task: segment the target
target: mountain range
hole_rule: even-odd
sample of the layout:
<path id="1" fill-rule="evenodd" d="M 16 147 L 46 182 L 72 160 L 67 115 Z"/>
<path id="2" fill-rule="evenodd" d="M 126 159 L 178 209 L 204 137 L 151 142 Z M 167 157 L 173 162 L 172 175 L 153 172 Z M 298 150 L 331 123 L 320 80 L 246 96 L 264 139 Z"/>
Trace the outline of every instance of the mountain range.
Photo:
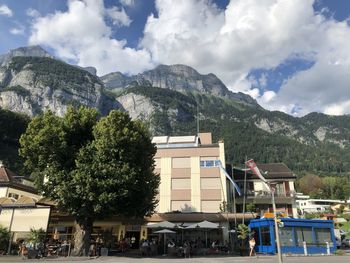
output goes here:
<path id="1" fill-rule="evenodd" d="M 312 171 L 319 173 L 342 173 L 350 171 L 350 116 L 330 116 L 319 113 L 312 113 L 300 118 L 291 116 L 281 112 L 264 110 L 251 96 L 241 93 L 235 93 L 229 90 L 220 79 L 213 74 L 201 74 L 191 67 L 184 65 L 160 65 L 155 68 L 136 75 L 125 75 L 118 71 L 99 77 L 93 67 L 84 68 L 72 65 L 55 58 L 39 46 L 18 48 L 0 56 L 0 108 L 32 117 L 49 109 L 62 117 L 69 106 L 77 107 L 81 105 L 96 108 L 103 116 L 113 109 L 120 109 L 128 112 L 133 119 L 141 119 L 148 124 L 153 135 L 182 135 L 195 134 L 198 130 L 213 132 L 214 140 L 225 139 L 227 161 L 241 167 L 246 156 L 260 162 L 283 162 L 296 172 Z M 1 117 L 6 115 L 6 122 L 18 119 L 9 117 L 8 112 L 0 114 L 0 124 L 4 121 Z M 0 151 L 0 159 L 6 159 L 11 166 L 11 160 Z M 0 139 L 4 136 L 0 134 Z"/>

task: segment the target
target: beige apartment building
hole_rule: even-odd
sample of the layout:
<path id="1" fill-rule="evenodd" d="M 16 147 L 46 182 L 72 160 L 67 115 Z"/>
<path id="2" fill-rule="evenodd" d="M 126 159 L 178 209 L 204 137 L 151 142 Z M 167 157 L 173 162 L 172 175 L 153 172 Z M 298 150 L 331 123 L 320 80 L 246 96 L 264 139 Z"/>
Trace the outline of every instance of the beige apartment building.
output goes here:
<path id="1" fill-rule="evenodd" d="M 225 168 L 224 142 L 223 141 L 213 144 L 212 141 L 211 133 L 201 133 L 197 136 L 178 136 L 174 137 L 164 136 L 154 137 L 152 141 L 156 144 L 157 152 L 155 157 L 156 167 L 156 173 L 160 174 L 161 180 L 159 191 L 159 204 L 157 208 L 158 213 L 180 212 L 185 213 L 189 212 L 216 213 L 220 212 L 220 206 L 227 198 L 227 187 L 225 175 L 221 173 L 219 168 L 220 162 Z"/>
<path id="2" fill-rule="evenodd" d="M 189 225 L 206 220 L 221 225 L 218 229 L 210 230 L 210 237 L 223 241 L 228 239 L 229 222 L 242 219 L 242 214 L 234 214 L 220 211 L 220 207 L 232 192 L 224 174 L 220 172 L 220 162 L 225 168 L 224 142 L 213 143 L 211 133 L 201 133 L 197 136 L 158 136 L 153 138 L 152 142 L 156 144 L 157 150 L 155 157 L 155 172 L 161 177 L 158 198 L 159 202 L 154 215 L 137 221 L 119 217 L 114 217 L 94 223 L 94 235 L 106 231 L 110 231 L 116 241 L 126 237 L 135 237 L 137 242 L 142 239 L 151 238 L 159 235 L 154 233 L 157 229 L 149 228 L 152 224 L 161 222 L 166 220 L 176 224 L 183 228 Z M 71 239 L 74 223 L 72 216 L 60 214 L 55 209 L 51 212 L 51 216 L 48 233 L 58 232 L 61 239 Z M 196 231 L 183 231 L 181 235 L 185 238 L 191 239 L 200 233 L 204 235 L 203 229 Z M 252 218 L 252 214 L 248 213 L 245 217 Z"/>

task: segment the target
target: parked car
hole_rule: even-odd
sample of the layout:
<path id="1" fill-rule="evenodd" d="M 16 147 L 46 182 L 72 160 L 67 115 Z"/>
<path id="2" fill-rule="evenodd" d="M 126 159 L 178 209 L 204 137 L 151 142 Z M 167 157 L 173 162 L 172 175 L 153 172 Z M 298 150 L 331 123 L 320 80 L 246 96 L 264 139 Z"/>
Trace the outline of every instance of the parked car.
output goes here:
<path id="1" fill-rule="evenodd" d="M 341 237 L 342 235 L 342 237 L 347 235 L 348 232 L 345 231 L 341 229 L 339 230 Z"/>
<path id="2" fill-rule="evenodd" d="M 341 245 L 345 247 L 350 247 L 350 238 L 346 238 L 342 240 Z"/>

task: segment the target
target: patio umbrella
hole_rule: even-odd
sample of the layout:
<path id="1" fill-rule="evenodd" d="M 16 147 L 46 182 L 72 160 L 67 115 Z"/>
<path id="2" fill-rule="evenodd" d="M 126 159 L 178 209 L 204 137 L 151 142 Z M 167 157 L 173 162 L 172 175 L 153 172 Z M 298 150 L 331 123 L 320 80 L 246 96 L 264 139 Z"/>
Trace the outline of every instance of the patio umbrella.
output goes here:
<path id="1" fill-rule="evenodd" d="M 179 227 L 179 226 L 175 224 L 168 221 L 163 221 L 158 223 L 152 224 L 147 226 L 147 228 L 171 228 L 171 229 Z"/>
<path id="2" fill-rule="evenodd" d="M 206 247 L 208 247 L 207 240 L 207 233 L 208 229 L 216 229 L 220 228 L 219 224 L 213 223 L 206 220 L 204 220 L 204 221 L 190 225 L 191 226 L 186 227 L 186 229 L 205 229 L 205 235 L 206 243 Z"/>
<path id="3" fill-rule="evenodd" d="M 172 234 L 177 232 L 171 230 L 165 229 L 163 229 L 161 230 L 153 232 L 159 234 L 164 234 L 164 240 L 163 238 L 164 248 L 164 255 L 166 251 L 166 234 Z"/>

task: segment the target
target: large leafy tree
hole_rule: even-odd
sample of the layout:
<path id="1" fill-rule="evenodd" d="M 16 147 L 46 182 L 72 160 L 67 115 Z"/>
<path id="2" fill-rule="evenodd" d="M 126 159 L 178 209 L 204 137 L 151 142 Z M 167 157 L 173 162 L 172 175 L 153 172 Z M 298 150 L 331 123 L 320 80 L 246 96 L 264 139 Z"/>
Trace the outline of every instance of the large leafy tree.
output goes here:
<path id="1" fill-rule="evenodd" d="M 78 255 L 87 254 L 93 222 L 97 219 L 102 219 L 117 214 L 134 217 L 140 217 L 152 213 L 156 203 L 156 196 L 160 178 L 154 174 L 154 162 L 153 158 L 156 152 L 155 146 L 151 143 L 150 134 L 144 125 L 138 121 L 132 121 L 128 115 L 120 111 L 111 111 L 109 115 L 100 119 L 95 110 L 82 107 L 77 110 L 70 108 L 62 119 L 50 112 L 33 119 L 20 140 L 21 146 L 20 153 L 25 160 L 25 165 L 32 173 L 38 188 L 42 191 L 43 195 L 56 201 L 59 209 L 74 216 L 76 220 L 75 247 L 74 252 Z"/>

